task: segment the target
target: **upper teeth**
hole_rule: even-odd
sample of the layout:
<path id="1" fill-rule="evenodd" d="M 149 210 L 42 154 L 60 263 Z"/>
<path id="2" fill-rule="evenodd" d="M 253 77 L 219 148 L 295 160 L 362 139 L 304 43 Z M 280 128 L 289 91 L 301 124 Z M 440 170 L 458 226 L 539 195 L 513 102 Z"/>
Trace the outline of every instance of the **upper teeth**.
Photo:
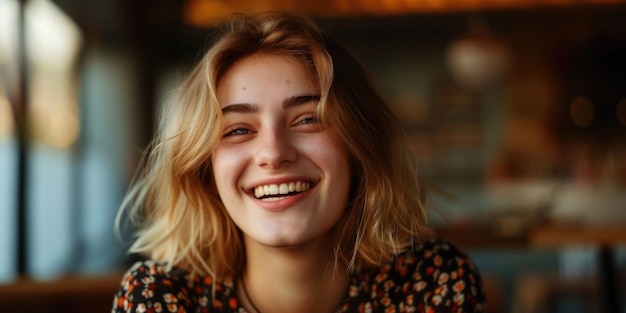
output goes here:
<path id="1" fill-rule="evenodd" d="M 272 184 L 259 186 L 254 188 L 254 194 L 256 198 L 272 195 L 286 195 L 293 192 L 302 192 L 310 189 L 311 185 L 309 182 L 297 181 L 293 182 L 278 184 Z"/>

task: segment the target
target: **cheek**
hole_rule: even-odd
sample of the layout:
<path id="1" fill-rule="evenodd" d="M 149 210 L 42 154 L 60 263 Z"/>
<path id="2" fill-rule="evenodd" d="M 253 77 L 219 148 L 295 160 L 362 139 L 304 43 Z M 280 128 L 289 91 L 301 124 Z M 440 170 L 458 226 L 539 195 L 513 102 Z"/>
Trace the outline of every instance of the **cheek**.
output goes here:
<path id="1" fill-rule="evenodd" d="M 350 180 L 351 168 L 348 156 L 342 146 L 334 141 L 332 141 L 327 138 L 324 138 L 306 146 L 310 154 L 315 159 L 319 166 L 331 171 L 331 175 L 335 176 L 339 175 L 346 178 L 346 180 Z"/>
<path id="2" fill-rule="evenodd" d="M 349 174 L 353 174 L 352 171 L 353 167 L 349 157 L 348 148 L 346 144 L 341 140 L 341 137 L 336 134 L 331 130 L 328 130 L 316 148 L 318 152 L 324 154 L 324 158 L 333 162 L 340 166 L 344 167 Z"/>
<path id="3" fill-rule="evenodd" d="M 235 183 L 241 172 L 245 163 L 244 160 L 244 153 L 241 153 L 239 150 L 226 148 L 219 148 L 214 153 L 211 159 L 211 163 L 213 171 L 213 178 L 217 187 L 217 191 L 221 194 L 227 191 L 227 188 Z"/>

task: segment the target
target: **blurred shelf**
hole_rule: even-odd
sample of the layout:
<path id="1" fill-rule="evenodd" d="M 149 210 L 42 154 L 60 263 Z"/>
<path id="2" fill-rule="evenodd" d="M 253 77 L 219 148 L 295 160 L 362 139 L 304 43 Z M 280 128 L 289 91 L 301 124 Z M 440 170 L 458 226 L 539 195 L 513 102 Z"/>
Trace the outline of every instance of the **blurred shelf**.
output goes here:
<path id="1" fill-rule="evenodd" d="M 493 225 L 483 223 L 469 224 L 449 226 L 441 226 L 435 227 L 434 231 L 437 236 L 447 240 L 465 249 L 489 249 L 512 248 L 522 248 L 528 246 L 528 236 L 525 234 L 520 234 L 509 236 L 503 236 L 496 233 Z"/>
<path id="2" fill-rule="evenodd" d="M 530 244 L 537 247 L 548 246 L 580 245 L 616 246 L 622 244 L 626 244 L 626 225 L 595 225 L 585 226 L 557 225 L 559 224 L 545 227 L 538 227 L 532 230 L 530 234 Z"/>
<path id="3" fill-rule="evenodd" d="M 24 278 L 5 284 L 0 284 L 0 312 L 69 312 L 110 312 L 114 295 L 121 281 L 123 273 L 114 273 L 109 275 L 95 276 L 79 276 L 67 277 L 46 281 L 42 281 Z"/>
<path id="4" fill-rule="evenodd" d="M 601 247 L 609 246 L 626 245 L 626 225 L 617 224 L 603 225 L 586 225 L 567 223 L 555 223 L 545 222 L 534 225 L 526 225 L 512 224 L 509 229 L 505 223 L 476 222 L 478 223 L 465 223 L 458 225 L 437 226 L 434 230 L 436 235 L 452 242 L 461 247 L 471 249 L 525 248 L 554 248 L 563 246 L 582 245 L 593 245 Z"/>

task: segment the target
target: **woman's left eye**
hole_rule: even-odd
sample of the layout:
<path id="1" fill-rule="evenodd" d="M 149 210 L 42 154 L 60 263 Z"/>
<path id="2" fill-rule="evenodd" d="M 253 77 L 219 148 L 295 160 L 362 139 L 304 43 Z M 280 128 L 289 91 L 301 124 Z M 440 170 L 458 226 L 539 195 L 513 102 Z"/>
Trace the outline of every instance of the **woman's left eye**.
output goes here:
<path id="1" fill-rule="evenodd" d="M 312 115 L 308 116 L 305 116 L 299 119 L 297 122 L 298 125 L 303 125 L 315 123 L 317 122 L 317 119 Z"/>

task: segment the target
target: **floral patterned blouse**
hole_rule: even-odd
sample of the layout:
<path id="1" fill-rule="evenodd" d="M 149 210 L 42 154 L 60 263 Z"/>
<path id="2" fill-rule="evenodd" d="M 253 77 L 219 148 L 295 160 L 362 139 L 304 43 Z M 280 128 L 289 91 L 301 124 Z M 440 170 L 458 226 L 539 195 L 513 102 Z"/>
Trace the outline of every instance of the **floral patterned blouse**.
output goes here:
<path id="1" fill-rule="evenodd" d="M 483 291 L 480 275 L 470 259 L 453 245 L 441 240 L 431 240 L 415 245 L 413 249 L 396 256 L 392 262 L 353 275 L 347 291 L 336 312 L 418 312 L 431 313 L 448 312 L 453 313 L 485 311 L 485 295 Z M 153 261 L 142 261 L 134 264 L 124 275 L 119 289 L 114 298 L 112 313 L 125 312 L 230 312 L 243 313 L 247 312 L 240 303 L 237 297 L 235 282 L 214 282 L 210 276 L 191 276 L 184 271 L 176 268 L 167 272 L 164 265 Z M 215 299 L 211 296 L 215 287 Z"/>

